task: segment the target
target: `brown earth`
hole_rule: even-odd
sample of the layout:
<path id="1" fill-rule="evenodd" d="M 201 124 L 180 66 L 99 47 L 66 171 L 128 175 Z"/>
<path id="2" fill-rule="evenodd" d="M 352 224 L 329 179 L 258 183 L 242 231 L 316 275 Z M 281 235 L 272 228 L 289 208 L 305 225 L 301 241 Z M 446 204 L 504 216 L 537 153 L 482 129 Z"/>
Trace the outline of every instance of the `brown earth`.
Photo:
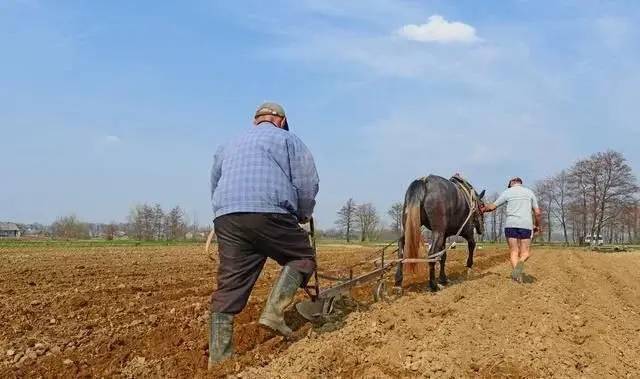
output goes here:
<path id="1" fill-rule="evenodd" d="M 526 266 L 531 284 L 518 285 L 510 283 L 504 252 L 488 246 L 477 254 L 474 278 L 463 278 L 465 251 L 451 252 L 448 267 L 451 285 L 436 294 L 424 293 L 424 284 L 409 285 L 403 297 L 383 303 L 371 304 L 369 286 L 354 291 L 357 302 L 351 301 L 325 324 L 310 325 L 291 310 L 286 317 L 296 330 L 293 343 L 272 336 L 255 325 L 259 312 L 278 271 L 275 265 L 267 265 L 245 311 L 237 317 L 235 336 L 238 354 L 211 373 L 206 372 L 208 301 L 214 286 L 214 267 L 198 246 L 80 247 L 40 247 L 28 246 L 0 249 L 0 377 L 114 376 L 119 377 L 195 377 L 237 375 L 251 377 L 292 377 L 501 376 L 640 377 L 640 254 L 628 253 L 610 254 L 590 253 L 579 250 L 539 250 Z M 372 247 L 322 245 L 319 250 L 321 268 L 338 273 L 341 266 L 355 263 L 371 255 Z"/>

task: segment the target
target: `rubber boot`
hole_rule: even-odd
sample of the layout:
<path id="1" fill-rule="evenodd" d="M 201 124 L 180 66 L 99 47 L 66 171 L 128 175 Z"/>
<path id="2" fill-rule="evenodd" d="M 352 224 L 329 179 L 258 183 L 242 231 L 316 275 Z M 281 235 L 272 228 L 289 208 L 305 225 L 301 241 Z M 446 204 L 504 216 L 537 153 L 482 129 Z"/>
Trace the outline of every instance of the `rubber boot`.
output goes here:
<path id="1" fill-rule="evenodd" d="M 260 324 L 266 326 L 285 337 L 289 337 L 293 332 L 286 324 L 284 318 L 284 311 L 292 302 L 297 290 L 300 286 L 303 280 L 303 274 L 288 266 L 285 266 L 282 271 L 277 281 L 272 289 L 262 314 L 259 320 Z"/>
<path id="2" fill-rule="evenodd" d="M 233 314 L 212 312 L 210 318 L 209 343 L 209 350 L 208 369 L 211 370 L 214 365 L 230 357 L 233 353 Z"/>

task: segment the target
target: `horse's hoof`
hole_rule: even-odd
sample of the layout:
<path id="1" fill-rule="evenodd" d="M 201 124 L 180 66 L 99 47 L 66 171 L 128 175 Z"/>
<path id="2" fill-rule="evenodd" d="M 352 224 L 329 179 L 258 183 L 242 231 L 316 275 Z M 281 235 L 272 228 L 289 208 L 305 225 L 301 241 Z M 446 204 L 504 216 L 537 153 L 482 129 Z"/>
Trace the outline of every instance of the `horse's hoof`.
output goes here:
<path id="1" fill-rule="evenodd" d="M 466 272 L 466 276 L 468 280 L 469 279 L 473 278 L 473 270 L 470 268 L 468 268 Z"/>
<path id="2" fill-rule="evenodd" d="M 446 286 L 441 283 L 438 283 L 437 286 L 438 290 L 444 289 L 445 287 Z"/>
<path id="3" fill-rule="evenodd" d="M 403 288 L 400 286 L 394 286 L 392 289 L 392 293 L 396 296 L 402 296 L 403 294 Z"/>

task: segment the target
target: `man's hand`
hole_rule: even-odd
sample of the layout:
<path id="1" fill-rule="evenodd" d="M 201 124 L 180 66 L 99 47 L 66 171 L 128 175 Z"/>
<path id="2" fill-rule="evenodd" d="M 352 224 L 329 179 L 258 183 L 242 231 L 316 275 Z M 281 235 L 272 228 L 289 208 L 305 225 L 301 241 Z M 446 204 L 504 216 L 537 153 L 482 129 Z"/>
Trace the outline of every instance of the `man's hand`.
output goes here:
<path id="1" fill-rule="evenodd" d="M 542 232 L 542 228 L 536 225 L 533 230 L 534 235 L 540 235 Z"/>
<path id="2" fill-rule="evenodd" d="M 480 207 L 480 211 L 483 213 L 487 213 L 492 211 L 496 209 L 496 206 L 493 204 L 482 204 Z"/>
<path id="3" fill-rule="evenodd" d="M 310 222 L 310 217 L 304 217 L 300 219 L 299 220 L 299 224 L 306 224 Z"/>

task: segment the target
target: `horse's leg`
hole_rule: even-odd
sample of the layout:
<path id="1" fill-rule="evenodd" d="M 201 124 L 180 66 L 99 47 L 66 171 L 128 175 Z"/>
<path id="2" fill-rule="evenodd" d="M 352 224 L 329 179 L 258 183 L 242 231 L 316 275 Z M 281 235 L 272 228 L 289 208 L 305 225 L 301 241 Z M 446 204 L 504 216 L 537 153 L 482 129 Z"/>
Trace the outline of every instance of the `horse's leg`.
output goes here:
<path id="1" fill-rule="evenodd" d="M 439 252 L 444 244 L 444 233 L 433 231 L 432 238 L 433 238 L 433 242 L 429 250 L 428 255 L 433 255 Z M 433 292 L 435 292 L 439 289 L 436 283 L 435 272 L 435 262 L 429 262 L 429 289 Z"/>
<path id="2" fill-rule="evenodd" d="M 474 254 L 476 246 L 475 238 L 471 237 L 467 238 L 468 248 L 468 256 L 466 265 L 467 267 L 467 277 L 469 278 L 471 277 L 473 273 L 472 271 Z"/>
<path id="3" fill-rule="evenodd" d="M 394 287 L 402 288 L 403 278 L 403 266 L 402 262 L 398 262 L 396 270 L 395 277 Z M 404 233 L 399 240 L 398 259 L 402 259 L 403 257 L 404 241 Z"/>
<path id="4" fill-rule="evenodd" d="M 433 292 L 437 292 L 439 288 L 438 287 L 436 283 L 435 272 L 435 262 L 429 262 L 429 289 Z"/>
<path id="5" fill-rule="evenodd" d="M 448 279 L 446 275 L 445 265 L 447 256 L 447 255 L 446 251 L 441 257 L 440 263 L 439 284 L 446 286 L 448 283 Z"/>

